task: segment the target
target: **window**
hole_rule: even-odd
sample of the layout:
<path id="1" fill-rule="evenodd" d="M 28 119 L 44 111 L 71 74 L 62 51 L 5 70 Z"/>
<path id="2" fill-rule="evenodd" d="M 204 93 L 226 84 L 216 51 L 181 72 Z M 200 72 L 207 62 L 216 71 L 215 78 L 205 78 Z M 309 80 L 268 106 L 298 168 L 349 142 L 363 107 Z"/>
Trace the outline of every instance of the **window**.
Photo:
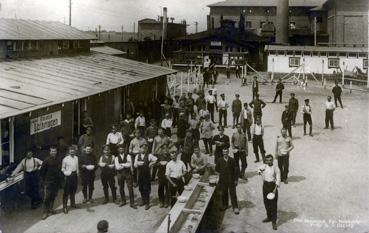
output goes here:
<path id="1" fill-rule="evenodd" d="M 246 28 L 252 28 L 252 22 L 250 21 L 246 21 Z"/>
<path id="2" fill-rule="evenodd" d="M 339 58 L 328 58 L 328 68 L 339 68 Z"/>
<path id="3" fill-rule="evenodd" d="M 300 57 L 290 57 L 289 60 L 289 67 L 296 67 L 300 66 Z"/>
<path id="4" fill-rule="evenodd" d="M 351 52 L 349 53 L 348 54 L 349 57 L 353 57 L 357 58 L 358 56 L 358 54 L 356 53 Z"/>
<path id="5" fill-rule="evenodd" d="M 363 69 L 368 69 L 368 59 L 363 59 Z"/>

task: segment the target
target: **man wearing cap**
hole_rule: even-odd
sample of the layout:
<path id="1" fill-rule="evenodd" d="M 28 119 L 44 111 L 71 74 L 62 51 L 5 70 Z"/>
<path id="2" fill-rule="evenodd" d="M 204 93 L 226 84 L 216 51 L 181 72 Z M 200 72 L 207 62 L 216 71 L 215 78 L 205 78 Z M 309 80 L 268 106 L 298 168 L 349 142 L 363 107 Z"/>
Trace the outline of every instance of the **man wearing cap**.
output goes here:
<path id="1" fill-rule="evenodd" d="M 110 154 L 110 148 L 108 145 L 104 145 L 103 148 L 103 153 L 100 158 L 99 161 L 99 166 L 101 170 L 101 175 L 100 175 L 103 188 L 104 196 L 104 200 L 103 204 L 107 204 L 109 201 L 109 186 L 111 191 L 113 200 L 114 203 L 119 204 L 116 197 L 115 175 L 115 155 Z"/>
<path id="2" fill-rule="evenodd" d="M 180 160 L 178 159 L 176 147 L 172 146 L 169 150 L 171 161 L 166 165 L 166 169 L 165 173 L 166 177 L 169 182 L 169 190 L 171 197 L 171 205 L 172 207 L 175 203 L 177 194 L 179 196 L 183 192 L 184 186 L 184 177 L 187 171 L 185 164 Z"/>
<path id="3" fill-rule="evenodd" d="M 148 210 L 150 208 L 150 204 L 151 182 L 151 168 L 155 163 L 157 159 L 156 157 L 149 153 L 147 144 L 145 143 L 141 145 L 141 149 L 140 153 L 136 156 L 134 164 L 134 166 L 137 170 L 138 176 L 138 180 L 139 190 L 141 194 L 142 202 L 140 206 L 144 206 L 145 204 L 145 210 Z"/>
<path id="4" fill-rule="evenodd" d="M 285 104 L 285 109 L 282 113 L 281 121 L 282 123 L 283 128 L 287 129 L 288 131 L 289 136 L 292 137 L 292 119 L 293 121 L 292 117 L 292 114 L 289 109 L 287 104 L 286 106 Z"/>
<path id="5" fill-rule="evenodd" d="M 333 114 L 336 107 L 334 103 L 331 100 L 331 96 L 329 96 L 327 97 L 326 106 L 325 124 L 325 129 L 329 129 L 329 123 L 331 127 L 331 130 L 334 130 L 334 127 Z"/>
<path id="6" fill-rule="evenodd" d="M 258 94 L 259 88 L 259 84 L 256 76 L 254 76 L 253 79 L 252 84 L 252 88 L 253 100 L 255 99 Z"/>
<path id="7" fill-rule="evenodd" d="M 231 202 L 234 213 L 238 215 L 239 213 L 238 203 L 237 198 L 236 187 L 238 183 L 239 172 L 238 167 L 234 159 L 229 156 L 229 148 L 223 148 L 222 151 L 223 157 L 216 161 L 216 166 L 215 170 L 219 173 L 219 186 L 221 190 L 222 196 L 222 200 L 223 210 L 227 210 L 228 206 L 229 197 L 228 193 L 230 194 Z"/>
<path id="8" fill-rule="evenodd" d="M 299 104 L 297 99 L 295 97 L 295 93 L 291 93 L 290 95 L 291 97 L 289 101 L 288 108 L 289 112 L 291 113 L 292 121 L 292 125 L 295 126 L 296 120 L 296 116 L 299 108 Z"/>
<path id="9" fill-rule="evenodd" d="M 215 158 L 215 162 L 220 158 L 221 158 L 223 154 L 222 150 L 225 148 L 229 148 L 230 146 L 230 140 L 228 136 L 224 134 L 224 129 L 222 126 L 218 126 L 218 128 L 219 134 L 214 136 L 212 142 L 216 145 L 215 150 L 215 154 L 214 152 Z"/>
<path id="10" fill-rule="evenodd" d="M 277 188 L 279 187 L 280 183 L 280 172 L 279 167 L 273 164 L 273 156 L 269 153 L 265 158 L 265 164 L 261 165 L 258 169 L 258 174 L 262 176 L 263 180 L 263 198 L 266 211 L 268 217 L 262 221 L 263 223 L 272 222 L 272 226 L 273 230 L 277 230 L 277 223 L 276 225 L 277 217 L 277 210 L 278 192 Z M 273 193 L 274 191 L 275 195 L 273 199 L 267 199 L 268 194 Z"/>
<path id="11" fill-rule="evenodd" d="M 238 98 L 240 97 L 239 94 L 236 94 L 235 97 L 237 99 L 233 100 L 232 105 L 233 121 L 233 128 L 235 128 L 235 127 L 239 122 L 239 120 L 240 114 L 242 110 L 242 103 L 240 99 Z"/>
<path id="12" fill-rule="evenodd" d="M 252 126 L 251 128 L 251 132 L 253 136 L 252 143 L 253 141 L 253 147 L 254 153 L 256 158 L 255 163 L 259 162 L 259 149 L 262 156 L 263 162 L 265 159 L 265 153 L 263 140 L 264 128 L 261 122 L 260 118 L 256 118 L 255 122 Z"/>
<path id="13" fill-rule="evenodd" d="M 112 154 L 115 156 L 118 152 L 117 148 L 119 144 L 123 144 L 123 137 L 121 133 L 117 131 L 117 129 L 115 125 L 112 125 L 111 130 L 111 132 L 107 135 L 106 144 L 107 145 L 109 145 L 111 153 Z"/>
<path id="14" fill-rule="evenodd" d="M 241 113 L 241 123 L 243 130 L 244 133 L 248 133 L 247 134 L 248 141 L 251 141 L 251 137 L 250 128 L 253 122 L 252 114 L 250 109 L 248 107 L 248 103 L 243 103 L 244 107 Z"/>
<path id="15" fill-rule="evenodd" d="M 133 181 L 131 167 L 132 165 L 131 156 L 123 151 L 125 151 L 125 150 L 123 145 L 119 145 L 118 148 L 118 154 L 115 158 L 115 167 L 117 171 L 118 184 L 120 189 L 120 191 L 121 201 L 120 206 L 124 206 L 126 203 L 126 198 L 124 188 L 126 182 L 128 190 L 129 195 L 130 207 L 134 209 L 138 209 L 137 208 L 134 204 L 134 200 Z"/>
<path id="16" fill-rule="evenodd" d="M 71 207 L 76 208 L 77 208 L 76 204 L 75 203 L 75 194 L 77 190 L 78 181 L 79 165 L 77 154 L 77 152 L 75 146 L 71 146 L 70 145 L 68 154 L 62 161 L 62 165 L 61 170 L 64 174 L 65 178 L 64 190 L 63 195 L 63 211 L 66 215 L 68 212 L 67 206 L 68 198 L 70 198 L 71 206 Z"/>
<path id="17" fill-rule="evenodd" d="M 282 96 L 284 88 L 284 86 L 281 79 L 280 80 L 279 78 L 278 83 L 276 86 L 276 93 L 274 98 L 273 103 L 275 103 L 279 95 L 279 102 L 282 103 Z"/>
<path id="18" fill-rule="evenodd" d="M 82 188 L 82 192 L 84 197 L 83 203 L 91 202 L 92 204 L 93 200 L 92 199 L 94 188 L 95 172 L 97 168 L 97 163 L 95 155 L 92 153 L 93 149 L 91 145 L 86 145 L 80 158 L 80 172 Z M 93 169 L 87 169 L 87 167 L 91 167 Z"/>
<path id="19" fill-rule="evenodd" d="M 292 151 L 294 147 L 292 141 L 291 137 L 287 137 L 287 130 L 283 128 L 281 130 L 281 136 L 278 136 L 276 142 L 276 146 L 275 153 L 277 157 L 278 161 L 278 166 L 281 173 L 281 181 L 287 184 L 288 182 L 289 163 L 289 159 L 290 151 Z"/>
<path id="20" fill-rule="evenodd" d="M 210 118 L 214 124 L 214 110 L 216 102 L 216 99 L 214 95 L 213 96 L 213 92 L 214 91 L 210 90 L 207 92 L 209 93 L 207 97 L 206 98 L 207 110 L 208 110 L 210 114 Z"/>
<path id="21" fill-rule="evenodd" d="M 234 157 L 235 162 L 241 172 L 240 173 L 240 178 L 247 180 L 245 176 L 245 171 L 247 167 L 247 166 L 248 144 L 246 135 L 242 130 L 242 126 L 238 123 L 236 132 L 233 133 L 231 142 L 233 151 Z M 239 167 L 239 162 L 241 159 L 241 170 Z"/>
<path id="22" fill-rule="evenodd" d="M 342 88 L 339 86 L 337 81 L 336 80 L 335 85 L 332 90 L 332 92 L 334 96 L 335 106 L 339 106 L 337 104 L 337 99 L 339 102 L 342 109 L 343 107 L 343 106 L 341 98 Z"/>
<path id="23" fill-rule="evenodd" d="M 266 104 L 263 100 L 259 99 L 259 95 L 257 94 L 256 93 L 255 98 L 249 104 L 250 107 L 254 109 L 253 110 L 254 119 L 257 119 L 259 117 L 261 120 L 262 116 L 262 110 L 266 105 Z"/>
<path id="24" fill-rule="evenodd" d="M 223 93 L 219 96 L 221 96 L 221 98 L 218 102 L 219 118 L 219 125 L 222 125 L 222 118 L 224 121 L 224 126 L 226 129 L 227 125 L 227 109 L 229 106 L 227 102 L 225 100 L 225 94 Z"/>
<path id="25" fill-rule="evenodd" d="M 304 135 L 306 135 L 306 128 L 307 122 L 309 125 L 309 135 L 312 136 L 313 136 L 312 131 L 312 116 L 311 118 L 312 111 L 311 107 L 309 103 L 309 99 L 305 99 L 305 103 L 302 109 L 303 116 L 304 130 Z"/>

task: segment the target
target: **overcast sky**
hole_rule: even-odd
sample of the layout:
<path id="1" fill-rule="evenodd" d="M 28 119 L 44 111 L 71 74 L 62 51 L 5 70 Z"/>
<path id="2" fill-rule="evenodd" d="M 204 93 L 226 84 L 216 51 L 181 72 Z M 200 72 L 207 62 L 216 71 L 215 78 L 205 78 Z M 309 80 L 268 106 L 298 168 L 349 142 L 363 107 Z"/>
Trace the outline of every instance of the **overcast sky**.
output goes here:
<path id="1" fill-rule="evenodd" d="M 212 3 L 222 1 L 220 0 L 72 0 L 72 25 L 83 30 L 91 29 L 93 30 L 100 24 L 104 30 L 121 30 L 121 25 L 124 25 L 124 31 L 133 31 L 133 23 L 136 22 L 136 32 L 137 30 L 137 21 L 144 18 L 152 18 L 156 19 L 161 13 L 160 7 L 168 7 L 168 17 L 174 17 L 176 22 L 186 19 L 188 25 L 188 32 L 195 32 L 194 22 L 199 21 L 199 31 L 206 30 L 206 15 L 209 14 L 209 9 L 206 5 Z M 0 12 L 0 17 L 7 18 L 17 18 L 28 19 L 49 20 L 58 21 L 68 23 L 68 12 L 69 0 L 0 0 L 1 5 Z"/>

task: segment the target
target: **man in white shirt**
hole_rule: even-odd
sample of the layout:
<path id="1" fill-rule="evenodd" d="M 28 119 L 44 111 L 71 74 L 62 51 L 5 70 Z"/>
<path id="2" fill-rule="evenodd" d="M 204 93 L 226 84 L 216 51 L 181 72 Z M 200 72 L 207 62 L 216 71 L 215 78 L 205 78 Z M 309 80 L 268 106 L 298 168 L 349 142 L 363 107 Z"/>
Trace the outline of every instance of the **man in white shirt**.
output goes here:
<path id="1" fill-rule="evenodd" d="M 135 129 L 136 129 L 140 130 L 142 137 L 144 134 L 145 129 L 146 125 L 146 122 L 145 117 L 142 111 L 140 111 L 138 116 L 135 121 Z"/>
<path id="2" fill-rule="evenodd" d="M 264 203 L 267 215 L 267 218 L 262 221 L 263 223 L 272 222 L 273 230 L 277 230 L 277 224 L 276 226 L 277 216 L 278 189 L 280 182 L 280 172 L 279 167 L 273 164 L 273 156 L 269 153 L 265 158 L 265 164 L 264 164 L 258 168 L 258 173 L 262 176 L 263 180 L 263 195 Z M 270 193 L 275 193 L 275 197 L 271 200 L 266 197 Z"/>
<path id="3" fill-rule="evenodd" d="M 334 130 L 334 127 L 333 114 L 336 107 L 334 103 L 331 100 L 331 96 L 329 96 L 327 97 L 326 106 L 325 124 L 325 129 L 329 129 L 329 123 L 331 127 L 331 130 Z"/>
<path id="4" fill-rule="evenodd" d="M 162 121 L 161 123 L 161 127 L 163 128 L 165 134 L 169 137 L 171 137 L 171 129 L 173 124 L 173 120 L 171 118 L 169 113 L 166 113 L 165 117 Z"/>
<path id="5" fill-rule="evenodd" d="M 254 162 L 256 163 L 260 161 L 259 158 L 259 148 L 264 162 L 265 156 L 264 144 L 263 141 L 264 127 L 262 126 L 260 118 L 257 118 L 255 122 L 252 126 L 251 132 L 253 136 L 252 140 L 253 144 L 253 148 L 256 159 Z"/>
<path id="6" fill-rule="evenodd" d="M 184 186 L 184 177 L 187 171 L 185 164 L 180 160 L 177 159 L 177 152 L 176 147 L 171 147 L 169 151 L 171 157 L 171 161 L 166 165 L 166 170 L 165 174 L 169 183 L 169 191 L 172 198 L 171 201 L 171 206 L 175 205 L 176 200 L 177 192 L 179 196 L 183 192 Z"/>
<path id="7" fill-rule="evenodd" d="M 76 204 L 75 203 L 75 194 L 77 190 L 78 181 L 79 167 L 78 158 L 76 155 L 77 153 L 76 146 L 71 146 L 70 145 L 68 154 L 62 161 L 62 165 L 61 170 L 64 174 L 65 178 L 64 190 L 63 195 L 63 211 L 66 215 L 68 212 L 67 206 L 68 198 L 70 198 L 71 206 L 71 207 L 76 208 L 77 208 Z"/>
<path id="8" fill-rule="evenodd" d="M 306 128 L 307 122 L 309 125 L 309 135 L 312 136 L 313 136 L 312 131 L 312 116 L 311 118 L 312 111 L 311 107 L 309 103 L 309 99 L 305 99 L 305 103 L 302 109 L 303 116 L 304 130 L 304 135 L 306 135 Z"/>
<path id="9" fill-rule="evenodd" d="M 219 126 L 222 125 L 222 118 L 224 121 L 224 128 L 228 127 L 227 126 L 227 109 L 229 106 L 229 105 L 225 100 L 225 94 L 223 93 L 219 96 L 221 96 L 221 98 L 218 102 L 219 118 Z"/>
<path id="10" fill-rule="evenodd" d="M 277 136 L 276 147 L 276 154 L 278 161 L 278 166 L 280 170 L 281 174 L 281 181 L 285 183 L 286 185 L 288 182 L 289 160 L 290 150 L 291 152 L 294 148 L 291 137 L 287 136 L 287 130 L 283 128 L 281 130 L 281 136 Z"/>
<path id="11" fill-rule="evenodd" d="M 32 150 L 27 150 L 26 153 L 26 157 L 23 159 L 21 161 L 13 172 L 12 171 L 11 177 L 13 177 L 20 172 L 23 171 L 25 184 L 25 193 L 30 197 L 31 201 L 31 208 L 34 209 L 38 207 L 41 202 L 39 183 L 40 178 L 39 177 L 39 170 L 43 162 L 39 159 L 34 157 L 33 154 Z"/>
<path id="12" fill-rule="evenodd" d="M 248 141 L 251 141 L 251 135 L 250 128 L 253 122 L 252 116 L 252 112 L 251 111 L 248 107 L 248 103 L 244 103 L 243 105 L 244 107 L 241 113 L 241 124 L 243 128 L 243 132 L 248 134 L 247 135 Z"/>
<path id="13" fill-rule="evenodd" d="M 111 132 L 107 135 L 106 144 L 109 145 L 110 149 L 112 155 L 116 156 L 118 152 L 117 147 L 118 145 L 123 144 L 124 141 L 121 132 L 118 132 L 117 129 L 115 125 L 112 125 L 111 130 Z"/>
<path id="14" fill-rule="evenodd" d="M 213 123 L 214 123 L 214 112 L 216 101 L 216 99 L 214 95 L 213 96 L 213 91 L 211 90 L 208 91 L 209 95 L 206 98 L 207 111 L 208 110 L 210 114 L 210 117 Z"/>

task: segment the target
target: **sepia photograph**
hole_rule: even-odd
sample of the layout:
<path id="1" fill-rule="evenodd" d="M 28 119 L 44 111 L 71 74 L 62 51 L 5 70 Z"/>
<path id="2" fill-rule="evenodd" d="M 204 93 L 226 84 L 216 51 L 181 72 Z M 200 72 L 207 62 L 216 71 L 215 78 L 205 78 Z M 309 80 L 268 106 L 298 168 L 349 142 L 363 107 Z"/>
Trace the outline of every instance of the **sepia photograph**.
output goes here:
<path id="1" fill-rule="evenodd" d="M 369 233 L 369 74 L 368 70 L 369 38 L 369 0 L 0 0 L 0 233 L 315 233 Z"/>

